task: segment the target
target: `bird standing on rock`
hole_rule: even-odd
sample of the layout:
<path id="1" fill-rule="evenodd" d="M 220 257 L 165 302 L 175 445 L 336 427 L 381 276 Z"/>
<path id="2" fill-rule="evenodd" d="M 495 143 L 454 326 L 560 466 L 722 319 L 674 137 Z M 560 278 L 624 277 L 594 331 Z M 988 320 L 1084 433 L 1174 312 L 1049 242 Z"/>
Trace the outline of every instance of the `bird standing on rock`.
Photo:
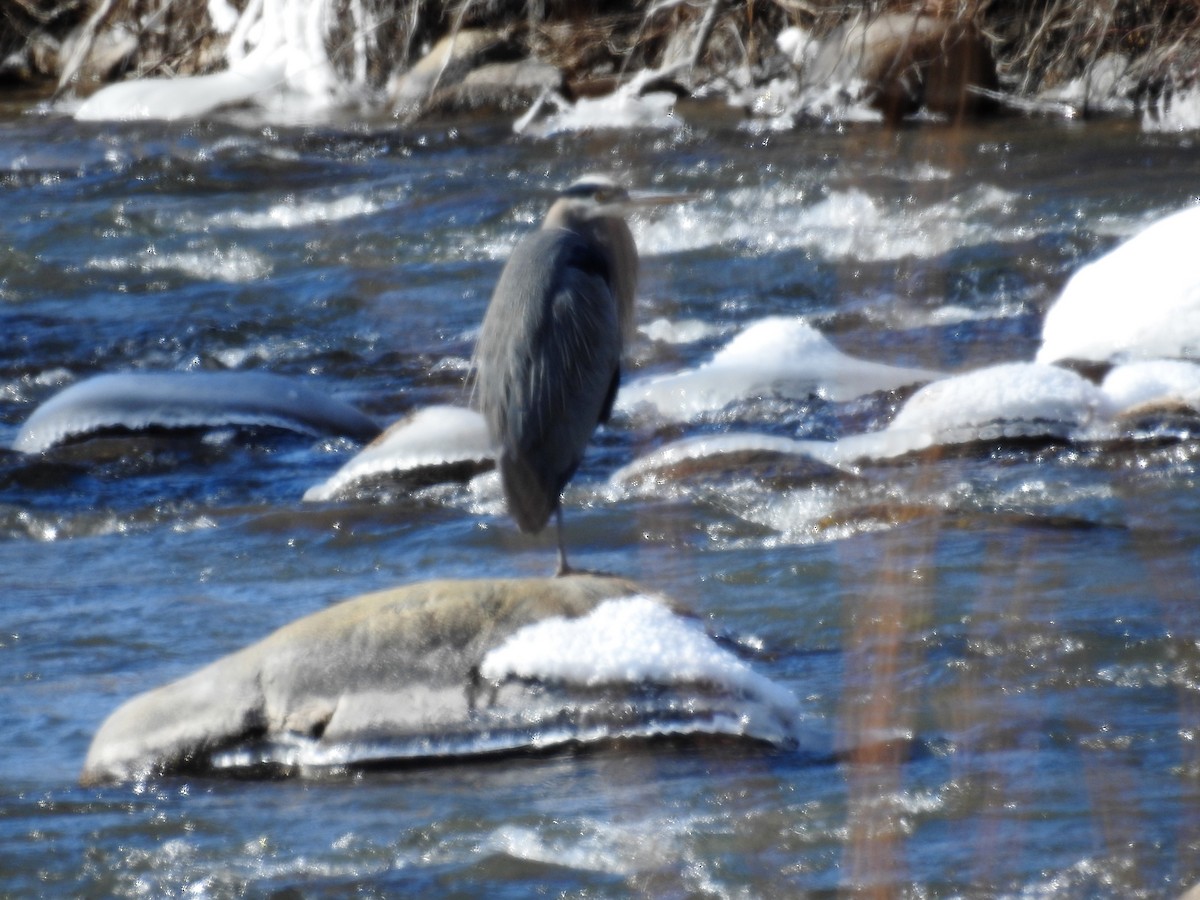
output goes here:
<path id="1" fill-rule="evenodd" d="M 488 426 L 509 511 L 522 532 L 541 532 L 553 512 L 558 516 L 558 575 L 569 573 L 562 533 L 561 493 L 579 466 L 592 432 L 609 418 L 617 391 L 623 345 L 633 334 L 633 305 L 638 265 L 636 246 L 623 216 L 635 207 L 687 199 L 676 195 L 632 195 L 610 176 L 590 175 L 577 180 L 561 193 L 537 230 L 525 236 L 514 249 L 499 278 L 483 322 L 474 357 L 474 395 Z"/>

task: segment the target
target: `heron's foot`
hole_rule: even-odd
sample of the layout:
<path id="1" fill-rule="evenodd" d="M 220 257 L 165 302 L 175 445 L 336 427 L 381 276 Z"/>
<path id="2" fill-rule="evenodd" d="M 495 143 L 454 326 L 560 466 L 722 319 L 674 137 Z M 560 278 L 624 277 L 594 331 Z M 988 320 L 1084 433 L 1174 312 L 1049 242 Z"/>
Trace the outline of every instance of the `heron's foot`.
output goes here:
<path id="1" fill-rule="evenodd" d="M 563 517 L 561 505 L 558 505 L 555 510 L 556 518 L 556 527 L 558 558 L 558 564 L 555 577 L 562 577 L 571 574 L 573 571 L 567 560 L 565 543 L 563 533 Z"/>
<path id="2" fill-rule="evenodd" d="M 582 569 L 569 566 L 564 567 L 560 566 L 553 577 L 586 576 L 617 579 L 627 577 L 625 576 L 613 573 L 590 569 Z"/>

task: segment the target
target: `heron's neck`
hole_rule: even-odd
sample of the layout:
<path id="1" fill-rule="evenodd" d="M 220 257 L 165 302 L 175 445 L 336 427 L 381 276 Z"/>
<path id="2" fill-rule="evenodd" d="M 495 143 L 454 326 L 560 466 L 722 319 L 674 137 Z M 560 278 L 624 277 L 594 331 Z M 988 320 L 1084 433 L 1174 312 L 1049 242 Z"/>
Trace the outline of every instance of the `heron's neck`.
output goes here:
<path id="1" fill-rule="evenodd" d="M 638 257 L 632 233 L 623 219 L 612 217 L 585 218 L 571 213 L 555 204 L 545 217 L 542 227 L 547 229 L 560 228 L 570 231 L 594 246 L 604 255 L 618 308 L 618 316 L 623 338 L 627 341 L 632 338 L 635 327 L 633 309 L 638 271 Z"/>

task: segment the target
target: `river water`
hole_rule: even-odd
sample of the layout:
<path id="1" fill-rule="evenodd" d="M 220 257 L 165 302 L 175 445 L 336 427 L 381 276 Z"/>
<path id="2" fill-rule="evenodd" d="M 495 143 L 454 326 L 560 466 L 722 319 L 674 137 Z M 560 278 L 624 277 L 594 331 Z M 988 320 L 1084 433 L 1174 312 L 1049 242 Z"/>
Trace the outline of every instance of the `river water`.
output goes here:
<path id="1" fill-rule="evenodd" d="M 75 782 L 93 732 L 117 705 L 345 597 L 422 578 L 549 574 L 554 564 L 553 536 L 520 537 L 489 490 L 453 486 L 324 504 L 300 500 L 358 449 L 349 440 L 266 433 L 124 439 L 50 462 L 0 455 L 0 734 L 0 894 L 29 896 L 791 896 L 868 889 L 901 896 L 1175 896 L 1200 877 L 1200 434 L 1195 417 L 1172 416 L 1123 441 L 1014 441 L 869 465 L 844 482 L 812 481 L 780 464 L 622 487 L 611 473 L 671 439 L 744 430 L 826 441 L 883 427 L 907 394 L 882 391 L 848 399 L 749 397 L 677 423 L 626 413 L 600 432 L 565 502 L 567 534 L 577 564 L 628 576 L 691 607 L 825 722 L 848 752 L 832 763 L 797 750 L 721 741 L 648 743 L 282 780 L 167 779 L 85 790 Z M 386 421 L 432 403 L 460 403 L 471 344 L 507 249 L 545 210 L 551 190 L 590 170 L 616 171 L 633 184 L 695 193 L 698 199 L 633 223 L 642 254 L 638 339 L 630 349 L 625 380 L 696 366 L 745 327 L 770 316 L 802 316 L 846 353 L 875 362 L 953 372 L 1035 356 L 1043 313 L 1074 269 L 1200 193 L 1200 158 L 1190 136 L 1142 133 L 1127 124 L 1011 121 L 968 129 L 847 127 L 764 134 L 724 127 L 514 139 L 507 122 L 467 121 L 405 129 L 383 122 L 271 128 L 247 122 L 84 124 L 54 115 L 11 114 L 0 125 L 0 445 L 7 447 L 37 404 L 85 376 L 113 371 L 238 369 L 293 375 Z"/>

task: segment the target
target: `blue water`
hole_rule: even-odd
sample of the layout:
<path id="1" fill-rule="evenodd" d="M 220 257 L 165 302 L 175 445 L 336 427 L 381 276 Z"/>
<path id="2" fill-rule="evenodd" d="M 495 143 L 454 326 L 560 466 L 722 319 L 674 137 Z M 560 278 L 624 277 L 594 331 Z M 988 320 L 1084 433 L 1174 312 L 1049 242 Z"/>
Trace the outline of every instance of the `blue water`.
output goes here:
<path id="1" fill-rule="evenodd" d="M 817 399 L 741 404 L 683 427 L 620 420 L 599 436 L 566 500 L 568 538 L 581 565 L 627 575 L 674 597 L 750 648 L 754 668 L 791 690 L 854 750 L 834 765 L 798 752 L 727 743 L 674 742 L 298 780 L 175 779 L 84 790 L 75 783 L 92 734 L 115 706 L 347 596 L 424 578 L 547 574 L 554 565 L 553 537 L 525 538 L 490 505 L 459 486 L 376 503 L 303 504 L 299 498 L 355 452 L 350 441 L 269 433 L 137 440 L 81 447 L 41 462 L 0 454 L 0 733 L 0 893 L 13 896 L 530 896 L 780 896 L 874 887 L 905 896 L 1175 896 L 1199 878 L 1200 504 L 1196 421 L 1172 420 L 1161 441 L 981 448 L 866 468 L 864 481 L 823 488 L 736 474 L 613 496 L 603 489 L 611 471 L 671 438 L 748 427 L 791 437 L 833 438 L 881 427 L 903 398 L 886 394 L 839 404 Z M 626 377 L 694 366 L 739 328 L 769 314 L 805 315 L 844 351 L 875 361 L 955 371 L 1034 356 L 1043 312 L 1072 271 L 1158 215 L 1198 199 L 1200 160 L 1189 137 L 1142 135 L 1128 125 L 1012 121 L 979 129 L 837 130 L 768 135 L 712 130 L 515 140 L 504 123 L 292 129 L 213 124 L 96 126 L 33 114 L 0 122 L 0 444 L 7 446 L 36 405 L 70 382 L 102 371 L 253 368 L 302 378 L 386 421 L 433 402 L 462 402 L 466 359 L 507 248 L 541 216 L 552 190 L 588 170 L 615 169 L 634 183 L 699 193 L 696 203 L 634 226 L 643 255 L 639 320 L 701 320 L 717 330 L 676 346 L 639 338 Z"/>

